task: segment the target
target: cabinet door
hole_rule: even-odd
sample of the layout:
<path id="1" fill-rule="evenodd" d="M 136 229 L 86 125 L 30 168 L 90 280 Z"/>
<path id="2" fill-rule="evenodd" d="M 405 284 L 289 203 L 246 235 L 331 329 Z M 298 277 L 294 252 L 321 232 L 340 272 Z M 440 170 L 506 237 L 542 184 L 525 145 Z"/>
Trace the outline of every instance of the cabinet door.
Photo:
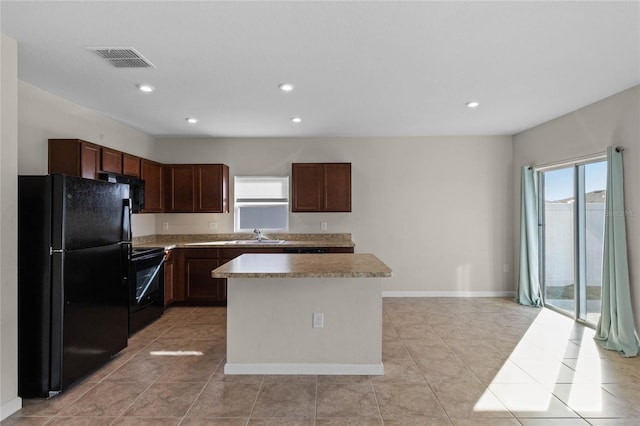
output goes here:
<path id="1" fill-rule="evenodd" d="M 175 265 L 175 256 L 173 251 L 169 251 L 165 258 L 164 269 L 164 306 L 170 305 L 174 300 L 174 287 Z"/>
<path id="2" fill-rule="evenodd" d="M 122 174 L 135 177 L 140 178 L 140 158 L 136 156 L 125 153 L 123 153 L 122 160 Z"/>
<path id="3" fill-rule="evenodd" d="M 221 303 L 226 301 L 226 286 L 221 282 L 226 280 L 215 279 L 211 277 L 211 271 L 220 265 L 219 259 L 201 259 L 185 258 L 185 271 L 186 277 L 185 281 L 186 301 L 200 301 L 219 302 Z"/>
<path id="4" fill-rule="evenodd" d="M 351 163 L 326 163 L 324 167 L 324 211 L 331 212 L 351 212 Z"/>
<path id="5" fill-rule="evenodd" d="M 145 207 L 142 212 L 148 212 L 152 213 L 163 212 L 164 203 L 163 188 L 163 165 L 146 159 L 141 159 L 141 177 L 145 182 Z"/>
<path id="6" fill-rule="evenodd" d="M 81 144 L 81 177 L 86 178 L 93 179 L 97 179 L 99 160 L 100 146 L 92 144 L 88 142 L 82 141 Z"/>
<path id="7" fill-rule="evenodd" d="M 199 248 L 201 249 L 182 249 L 183 256 L 184 296 L 185 302 L 196 304 L 207 304 L 222 305 L 226 304 L 226 279 L 213 279 L 211 276 L 211 271 L 220 265 L 220 249 Z"/>
<path id="8" fill-rule="evenodd" d="M 59 173 L 74 176 L 96 179 L 99 165 L 99 146 L 79 139 L 48 139 L 48 174 L 54 174 Z"/>
<path id="9" fill-rule="evenodd" d="M 221 164 L 201 164 L 195 166 L 195 173 L 196 199 L 195 212 L 225 213 L 229 213 L 228 192 L 229 171 L 228 166 Z"/>
<path id="10" fill-rule="evenodd" d="M 297 212 L 313 212 L 322 211 L 323 207 L 323 168 L 322 164 L 312 163 L 292 163 L 292 211 Z"/>
<path id="11" fill-rule="evenodd" d="M 68 175 L 79 176 L 80 172 L 79 168 L 80 158 L 80 141 L 76 140 L 48 139 L 48 174 L 54 174 L 63 173 Z"/>
<path id="12" fill-rule="evenodd" d="M 122 174 L 122 153 L 119 151 L 104 147 L 101 147 L 101 170 L 107 172 Z"/>
<path id="13" fill-rule="evenodd" d="M 167 195 L 166 208 L 166 212 L 194 212 L 194 207 L 195 194 L 194 189 L 194 165 L 168 165 L 166 168 Z"/>

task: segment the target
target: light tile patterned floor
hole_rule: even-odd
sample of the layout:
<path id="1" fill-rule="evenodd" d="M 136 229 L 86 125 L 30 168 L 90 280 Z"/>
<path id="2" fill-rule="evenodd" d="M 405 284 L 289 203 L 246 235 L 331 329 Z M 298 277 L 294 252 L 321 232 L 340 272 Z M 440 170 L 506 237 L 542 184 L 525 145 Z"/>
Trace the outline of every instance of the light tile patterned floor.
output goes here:
<path id="1" fill-rule="evenodd" d="M 51 400 L 24 400 L 24 409 L 4 421 L 1 425 L 172 425 L 191 426 L 214 425 L 519 425 L 533 426 L 614 425 L 640 425 L 640 358 L 623 358 L 616 353 L 600 349 L 592 339 L 593 331 L 553 311 L 520 306 L 507 298 L 431 298 L 427 299 L 384 299 L 383 346 L 384 376 L 225 376 L 222 372 L 225 350 L 225 309 L 209 307 L 177 307 L 169 309 L 162 318 L 134 336 L 125 351 L 83 382 Z"/>

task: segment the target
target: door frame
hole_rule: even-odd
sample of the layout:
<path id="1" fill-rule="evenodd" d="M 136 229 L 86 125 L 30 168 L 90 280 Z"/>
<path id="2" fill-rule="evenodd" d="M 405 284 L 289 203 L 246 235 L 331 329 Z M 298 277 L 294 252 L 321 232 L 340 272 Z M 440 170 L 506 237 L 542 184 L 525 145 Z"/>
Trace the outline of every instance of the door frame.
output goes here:
<path id="1" fill-rule="evenodd" d="M 586 215 L 585 184 L 585 166 L 594 163 L 607 161 L 606 153 L 595 155 L 565 162 L 539 166 L 536 167 L 537 177 L 536 181 L 538 188 L 538 234 L 539 260 L 539 276 L 541 280 L 542 295 L 544 306 L 552 310 L 573 318 L 574 320 L 594 329 L 596 324 L 587 320 L 586 261 Z M 574 262 L 574 304 L 573 315 L 568 311 L 546 303 L 545 262 L 545 184 L 544 173 L 567 168 L 573 168 L 573 192 L 576 207 L 573 214 L 574 236 L 573 240 Z"/>

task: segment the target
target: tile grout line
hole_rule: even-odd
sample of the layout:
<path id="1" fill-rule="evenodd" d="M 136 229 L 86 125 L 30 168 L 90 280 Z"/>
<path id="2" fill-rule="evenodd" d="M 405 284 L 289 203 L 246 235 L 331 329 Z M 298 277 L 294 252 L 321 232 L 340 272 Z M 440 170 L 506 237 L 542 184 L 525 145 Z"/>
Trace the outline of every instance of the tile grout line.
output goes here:
<path id="1" fill-rule="evenodd" d="M 263 375 L 255 398 L 250 410 L 249 409 L 249 413 L 245 426 L 249 426 L 248 425 L 251 420 L 256 405 L 263 388 L 266 376 Z"/>
<path id="2" fill-rule="evenodd" d="M 374 397 L 378 411 L 379 418 L 381 422 L 382 426 L 384 426 L 384 419 L 382 415 L 381 409 L 374 383 L 371 377 L 372 376 L 368 376 L 370 385 L 373 391 Z"/>
<path id="3" fill-rule="evenodd" d="M 421 373 L 422 378 L 431 391 L 439 406 L 447 417 L 447 419 L 452 425 L 453 423 L 449 414 L 446 410 L 442 404 L 435 391 L 423 373 L 410 350 L 407 347 L 404 340 L 400 336 L 400 335 L 394 325 L 392 319 L 391 321 L 392 325 L 394 329 L 398 335 L 403 347 L 408 354 L 411 359 Z"/>
<path id="4" fill-rule="evenodd" d="M 80 416 L 63 415 L 62 411 L 79 401 L 82 397 L 86 395 L 98 386 L 104 383 L 110 383 L 105 381 L 107 378 L 124 366 L 129 362 L 146 347 L 153 343 L 157 339 L 154 339 L 134 353 L 125 361 L 119 366 L 96 382 L 96 383 L 85 392 L 66 405 L 54 415 L 50 416 L 50 419 L 45 423 L 48 423 L 56 418 L 65 417 L 84 417 Z M 115 420 L 109 424 L 112 424 L 133 404 L 133 401 L 128 407 L 113 419 Z M 141 392 L 139 396 L 151 386 L 152 382 L 145 390 Z M 101 367 L 102 368 L 106 367 L 110 361 Z M 123 383 L 140 383 L 138 382 L 120 382 Z M 82 383 L 78 383 L 79 386 Z"/>
<path id="5" fill-rule="evenodd" d="M 185 412 L 180 421 L 179 424 L 180 425 L 183 423 L 188 416 L 189 413 L 204 391 L 210 383 L 214 376 L 216 372 L 224 362 L 224 358 L 219 362 L 217 367 L 213 369 L 213 372 L 209 377 L 208 381 L 205 383 L 200 391 L 193 400 Z"/>
<path id="6" fill-rule="evenodd" d="M 314 416 L 313 420 L 314 426 L 317 425 L 318 409 L 318 377 L 316 374 L 315 379 L 315 391 L 314 410 Z"/>
<path id="7" fill-rule="evenodd" d="M 44 425 L 51 425 L 66 416 L 60 414 L 60 412 L 75 404 L 99 385 L 107 383 L 142 383 L 133 381 L 113 382 L 107 382 L 108 378 L 113 376 L 115 372 L 126 366 L 131 362 L 144 356 L 144 353 L 149 349 L 150 345 L 159 343 L 169 342 L 169 338 L 163 340 L 161 337 L 174 327 L 186 325 L 202 326 L 208 324 L 208 320 L 203 323 L 205 317 L 208 318 L 204 310 L 194 310 L 192 309 L 188 315 L 172 315 L 170 321 L 163 322 L 160 327 L 150 330 L 148 335 L 152 340 L 143 339 L 133 345 L 141 344 L 140 348 L 125 355 L 126 360 L 95 382 L 91 382 L 85 383 L 87 390 L 60 405 L 56 403 L 52 404 L 44 404 L 41 406 L 36 404 L 32 405 L 30 411 L 35 415 L 23 416 L 26 417 L 39 417 L 42 419 L 37 422 L 44 421 Z M 383 347 L 385 343 L 390 344 L 392 358 L 387 361 L 394 362 L 396 351 L 398 356 L 402 355 L 406 361 L 402 363 L 407 365 L 397 372 L 408 380 L 413 380 L 421 377 L 420 383 L 425 383 L 435 397 L 438 404 L 447 416 L 447 420 L 441 419 L 445 422 L 453 422 L 451 415 L 444 408 L 443 402 L 447 401 L 444 392 L 440 397 L 435 391 L 440 382 L 434 379 L 432 384 L 428 379 L 428 374 L 424 374 L 424 371 L 430 372 L 428 364 L 423 364 L 427 370 L 422 370 L 419 366 L 417 359 L 422 361 L 422 354 L 428 359 L 429 348 L 429 344 L 421 345 L 413 345 L 411 337 L 416 337 L 416 341 L 424 340 L 425 337 L 416 336 L 411 327 L 413 319 L 400 316 L 394 314 L 390 316 L 385 312 L 384 314 L 389 326 L 396 335 L 389 334 L 389 339 L 383 338 Z M 446 340 L 442 338 L 446 333 L 444 328 L 438 328 L 443 321 L 434 319 L 434 325 L 430 325 L 428 320 L 425 316 L 426 312 L 433 312 L 436 314 L 441 311 L 430 309 L 429 305 L 419 303 L 409 309 L 406 313 L 418 316 L 422 316 L 426 322 L 439 337 L 442 341 L 442 347 L 452 352 L 463 364 L 469 371 L 468 377 L 464 377 L 460 376 L 459 381 L 470 382 L 475 379 L 499 401 L 502 403 L 501 399 L 497 397 L 489 387 L 486 380 L 480 380 L 478 373 L 487 378 L 490 376 L 485 373 L 484 369 L 477 370 L 478 374 L 469 368 L 470 364 L 475 366 L 474 360 L 469 357 L 469 352 L 464 350 L 465 346 L 463 341 L 459 341 L 459 339 L 467 340 L 461 334 L 456 341 L 456 336 L 451 336 L 452 340 Z M 603 387 L 609 384 L 622 386 L 626 383 L 625 379 L 618 374 L 623 374 L 638 364 L 632 363 L 617 363 L 615 359 L 605 358 L 600 358 L 601 363 L 605 362 L 612 365 L 610 366 L 616 370 L 611 372 L 614 375 L 607 379 L 607 383 L 603 383 L 602 380 L 596 386 L 601 392 L 622 405 L 619 409 L 606 414 L 611 414 L 608 418 L 621 417 L 624 413 L 626 416 L 631 415 L 623 408 L 633 405 L 629 402 L 629 389 L 638 389 L 635 387 L 619 390 L 613 387 L 611 392 Z M 496 355 L 500 357 L 506 356 L 506 360 L 513 362 L 525 375 L 533 378 L 534 382 L 543 387 L 548 388 L 542 381 L 526 371 L 518 362 L 514 361 L 508 353 L 509 345 L 518 340 L 517 335 L 521 335 L 525 333 L 524 328 L 521 332 L 520 320 L 511 327 L 496 328 L 491 334 L 482 333 L 475 338 L 479 340 L 486 340 L 486 343 L 492 345 L 497 351 Z M 202 382 L 193 382 L 196 383 L 205 383 L 182 417 L 177 416 L 173 418 L 179 421 L 176 424 L 186 425 L 190 420 L 185 420 L 187 415 L 193 408 L 195 403 L 202 395 L 207 386 L 214 381 L 216 372 L 220 371 L 221 365 L 224 365 L 224 358 L 215 357 L 211 359 L 212 363 L 207 363 L 208 367 L 201 372 L 209 371 L 210 373 L 206 379 L 206 383 Z M 132 402 L 125 409 L 110 420 L 104 417 L 105 423 L 114 424 L 125 419 L 130 421 L 136 417 L 123 415 L 137 402 L 139 402 L 142 396 L 148 389 L 157 384 L 162 380 L 163 376 L 161 375 L 151 382 L 148 386 L 132 399 Z M 558 395 L 565 395 L 559 387 L 558 390 L 546 390 L 553 396 L 564 406 L 575 413 L 574 422 L 582 421 L 586 424 L 597 424 L 597 420 L 585 414 L 580 414 L 571 407 L 568 402 L 565 403 Z M 255 382 L 259 384 L 256 396 L 249 412 L 249 417 L 244 421 L 238 422 L 246 426 L 251 423 L 260 395 L 265 389 L 266 378 L 263 375 L 262 378 Z M 382 418 L 381 407 L 381 402 L 382 394 L 379 396 L 376 391 L 376 382 L 369 376 L 370 387 L 373 391 L 376 405 L 378 408 L 378 416 L 377 423 L 384 425 L 388 423 Z M 310 424 L 318 425 L 319 399 L 319 390 L 323 388 L 316 375 L 315 380 L 315 396 L 314 415 L 313 422 L 305 420 Z M 528 423 L 532 417 L 526 417 L 527 412 L 517 412 L 525 416 L 519 417 L 505 405 L 504 408 L 504 413 L 509 413 L 515 421 L 513 424 L 518 424 L 523 425 Z M 458 330 L 466 336 L 464 332 L 464 323 L 473 329 L 473 324 L 464 322 L 460 319 L 451 315 L 450 320 L 452 326 L 451 330 L 457 332 Z M 482 323 L 489 319 L 494 319 L 498 313 L 490 312 L 486 312 L 481 308 L 477 313 L 481 320 L 476 327 L 483 327 Z M 571 366 L 572 362 L 567 358 L 563 357 L 556 360 L 560 365 L 564 365 L 575 374 L 576 370 L 575 366 Z M 440 374 L 447 378 L 454 379 L 459 376 L 447 371 Z M 532 340 L 541 348 L 546 348 L 549 346 L 543 341 Z M 407 368 L 409 359 L 417 369 L 416 373 L 412 373 L 412 369 Z M 543 328 L 541 324 L 535 324 L 540 326 L 538 331 L 547 330 L 545 331 L 554 330 L 546 324 Z M 204 340 L 218 340 L 217 338 L 209 339 L 192 339 L 188 341 L 192 343 Z M 638 378 L 632 374 L 630 380 L 632 380 L 631 384 L 639 383 Z M 413 332 L 405 336 L 409 338 L 401 338 L 398 329 L 406 333 Z M 90 419 L 86 416 L 69 416 L 69 418 L 77 420 L 80 418 Z M 214 315 L 216 321 L 225 313 L 221 311 Z M 42 414 L 38 415 L 38 411 L 43 412 L 47 410 L 56 414 Z M 473 414 L 463 416 L 473 422 L 474 417 Z M 465 359 L 469 358 L 469 364 L 460 357 L 459 354 L 465 354 Z M 401 306 L 397 313 L 403 313 L 406 308 Z M 578 384 L 572 383 L 566 383 L 567 385 L 578 386 Z M 409 329 L 401 327 L 406 322 Z M 400 346 L 406 355 L 399 352 Z M 440 312 L 443 314 L 449 311 L 445 309 Z M 395 325 L 391 318 L 395 318 L 397 322 Z M 562 380 L 558 379 L 554 379 L 554 381 L 565 381 L 564 377 Z M 422 417 L 423 421 L 428 421 L 427 417 Z M 552 383 L 551 386 L 558 384 L 566 384 L 564 383 Z M 540 419 L 550 418 L 552 417 L 537 417 Z M 220 348 L 216 343 L 216 352 Z M 392 307 L 391 312 L 395 312 L 395 307 Z M 179 381 L 175 383 L 186 383 L 188 382 Z M 454 350 L 453 347 L 458 347 L 458 351 Z M 195 321 L 198 324 L 192 324 L 191 321 Z M 393 379 L 391 383 L 397 383 Z M 57 406 L 63 407 L 57 410 Z M 530 323 L 536 320 L 531 319 Z M 413 353 L 409 348 L 413 348 Z M 572 381 L 575 379 L 566 379 Z M 169 382 L 161 382 L 164 384 Z M 128 378 L 125 375 L 124 379 Z M 614 395 L 613 391 L 617 392 Z M 623 421 L 619 418 L 618 421 Z M 388 422 L 392 421 L 390 418 Z"/>
<path id="8" fill-rule="evenodd" d="M 463 360 L 466 368 L 468 368 L 471 373 L 475 379 L 485 387 L 485 391 L 487 391 L 502 404 L 507 411 L 518 423 L 523 424 L 520 420 L 510 408 L 508 408 L 506 404 L 490 389 L 488 384 L 483 380 L 468 366 L 467 367 L 467 362 Z M 445 345 L 455 354 L 459 357 L 458 352 L 444 339 L 442 339 Z"/>
<path id="9" fill-rule="evenodd" d="M 208 377 L 207 381 L 202 388 L 198 394 L 191 403 L 180 420 L 178 425 L 182 424 L 188 416 L 189 413 L 206 388 L 211 382 L 215 376 L 216 372 L 221 368 L 224 368 L 224 362 L 226 357 L 222 357 L 215 368 L 212 371 Z M 189 316 L 193 315 L 196 310 L 192 309 L 188 314 L 183 317 L 181 323 L 186 324 Z M 223 311 L 221 311 L 215 315 L 215 318 L 219 318 L 223 315 Z M 192 344 L 200 339 L 191 339 Z M 203 324 L 209 324 L 206 320 Z M 226 335 L 225 337 L 225 344 L 226 342 Z M 248 424 L 248 418 L 247 421 Z"/>

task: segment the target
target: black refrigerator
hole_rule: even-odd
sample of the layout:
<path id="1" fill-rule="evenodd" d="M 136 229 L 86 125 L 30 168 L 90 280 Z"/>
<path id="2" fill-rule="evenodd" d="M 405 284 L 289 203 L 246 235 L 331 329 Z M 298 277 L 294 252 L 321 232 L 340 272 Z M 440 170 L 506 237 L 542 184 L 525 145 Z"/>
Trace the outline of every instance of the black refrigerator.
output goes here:
<path id="1" fill-rule="evenodd" d="M 131 217 L 128 185 L 60 175 L 18 177 L 18 373 L 19 381 L 18 392 L 21 397 L 51 397 L 64 390 L 79 379 L 89 374 L 127 346 L 128 328 L 128 285 L 127 278 L 131 253 Z"/>

